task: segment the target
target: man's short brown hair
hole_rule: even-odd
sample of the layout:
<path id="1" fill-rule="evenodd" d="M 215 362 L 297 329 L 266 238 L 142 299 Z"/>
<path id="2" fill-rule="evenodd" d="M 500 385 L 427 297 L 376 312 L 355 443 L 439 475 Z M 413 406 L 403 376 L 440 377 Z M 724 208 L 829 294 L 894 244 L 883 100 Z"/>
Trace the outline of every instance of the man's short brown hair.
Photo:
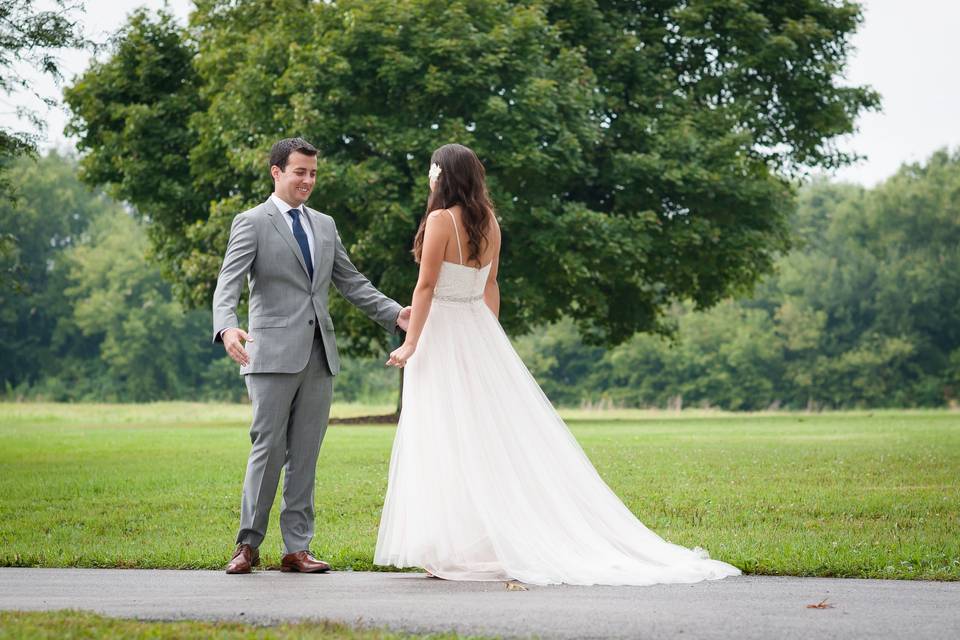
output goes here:
<path id="1" fill-rule="evenodd" d="M 301 137 L 282 139 L 275 143 L 272 148 L 270 154 L 270 167 L 277 166 L 283 171 L 286 167 L 290 155 L 294 152 L 298 152 L 308 156 L 316 156 L 318 152 L 316 148 Z"/>

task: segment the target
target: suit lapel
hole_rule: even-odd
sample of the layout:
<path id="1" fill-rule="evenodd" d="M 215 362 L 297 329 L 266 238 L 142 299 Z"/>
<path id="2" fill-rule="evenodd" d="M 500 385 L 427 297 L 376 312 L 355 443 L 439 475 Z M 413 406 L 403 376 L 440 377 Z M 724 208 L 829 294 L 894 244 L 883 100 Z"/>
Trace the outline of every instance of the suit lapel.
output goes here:
<path id="1" fill-rule="evenodd" d="M 320 279 L 317 272 L 320 263 L 322 240 L 320 236 L 320 232 L 321 226 L 318 215 L 312 210 L 305 206 L 304 209 L 308 214 L 307 219 L 310 226 L 314 242 L 313 256 L 314 276 L 313 287 L 317 286 Z"/>
<path id="2" fill-rule="evenodd" d="M 289 247 L 302 267 L 304 273 L 309 279 L 309 273 L 298 244 L 290 228 L 282 218 L 285 213 L 280 211 L 273 202 L 272 199 L 268 199 L 268 215 L 273 225 Z M 316 265 L 316 260 L 313 264 Z"/>

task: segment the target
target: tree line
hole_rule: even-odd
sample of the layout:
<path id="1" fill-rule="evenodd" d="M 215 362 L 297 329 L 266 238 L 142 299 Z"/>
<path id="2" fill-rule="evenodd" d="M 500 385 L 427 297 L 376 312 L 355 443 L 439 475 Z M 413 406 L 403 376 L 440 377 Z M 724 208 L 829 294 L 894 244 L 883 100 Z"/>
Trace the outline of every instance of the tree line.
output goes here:
<path id="1" fill-rule="evenodd" d="M 0 202 L 0 231 L 17 237 L 17 251 L 0 257 L 0 360 L 3 364 L 0 394 L 8 400 L 139 402 L 175 399 L 245 401 L 246 391 L 236 365 L 224 355 L 222 347 L 210 344 L 210 310 L 185 308 L 173 295 L 171 285 L 162 278 L 150 250 L 146 223 L 100 190 L 80 183 L 76 158 L 53 151 L 37 159 L 25 157 L 13 162 L 8 175 L 18 187 L 16 199 Z M 338 399 L 388 404 L 395 401 L 396 376 L 376 360 L 353 359 L 338 380 Z"/>
<path id="2" fill-rule="evenodd" d="M 960 174 L 960 152 L 937 151 L 926 163 L 907 165 L 875 189 L 817 181 L 802 188 L 790 224 L 796 248 L 776 261 L 774 274 L 762 280 L 750 295 L 726 300 L 708 311 L 696 311 L 691 303 L 677 303 L 667 312 L 669 336 L 640 332 L 613 348 L 588 344 L 569 318 L 541 326 L 514 340 L 518 350 L 553 402 L 564 405 L 601 404 L 624 406 L 714 406 L 730 409 L 940 406 L 957 402 L 960 391 Z M 4 394 L 9 399 L 144 401 L 168 399 L 243 400 L 246 391 L 234 365 L 209 341 L 209 310 L 189 310 L 178 301 L 153 260 L 145 224 L 126 207 L 78 181 L 76 159 L 53 152 L 37 160 L 22 158 L 10 168 L 10 178 L 19 186 L 17 200 L 0 202 L 0 233 L 18 237 L 17 251 L 0 260 L 0 356 Z M 338 399 L 384 403 L 393 401 L 396 380 L 378 358 L 350 360 L 337 382 Z"/>
<path id="3" fill-rule="evenodd" d="M 147 225 L 127 207 L 80 182 L 76 158 L 53 151 L 40 158 L 23 157 L 13 162 L 7 176 L 18 186 L 15 198 L 0 202 L 0 233 L 15 236 L 17 251 L 0 256 L 0 326 L 0 395 L 10 400 L 138 402 L 176 399 L 245 401 L 247 392 L 235 364 L 210 339 L 210 310 L 185 308 L 174 296 L 170 284 L 162 278 L 149 247 Z M 338 378 L 338 400 L 394 403 L 397 377 L 374 360 L 348 361 L 344 375 Z"/>
<path id="4" fill-rule="evenodd" d="M 517 341 L 518 349 L 552 400 L 562 404 L 611 404 L 625 406 L 714 406 L 727 409 L 897 407 L 956 405 L 960 396 L 960 151 L 935 153 L 926 163 L 903 166 L 897 174 L 873 189 L 818 181 L 803 188 L 790 223 L 797 247 L 777 261 L 775 274 L 764 279 L 750 296 L 726 300 L 708 311 L 696 312 L 688 305 L 677 305 L 671 313 L 674 329 L 672 339 L 643 333 L 610 350 L 585 345 L 568 321 L 545 327 Z"/>
<path id="5" fill-rule="evenodd" d="M 165 12 L 135 11 L 86 70 L 63 93 L 72 116 L 66 131 L 77 138 L 82 181 L 124 203 L 124 214 L 85 217 L 65 223 L 73 233 L 53 240 L 57 255 L 34 264 L 37 280 L 23 299 L 51 291 L 64 310 L 25 308 L 50 334 L 38 343 L 46 355 L 10 369 L 8 389 L 36 389 L 40 381 L 68 397 L 149 398 L 215 393 L 227 367 L 223 358 L 178 337 L 204 318 L 232 216 L 268 194 L 266 151 L 279 136 L 304 135 L 321 150 L 316 196 L 340 220 L 339 229 L 356 263 L 390 296 L 403 298 L 416 274 L 408 250 L 427 195 L 425 169 L 431 149 L 451 140 L 467 143 L 483 158 L 504 234 L 501 291 L 512 302 L 500 317 L 511 334 L 559 332 L 570 321 L 585 343 L 610 352 L 639 332 L 677 337 L 685 313 L 708 309 L 751 288 L 791 246 L 791 213 L 798 178 L 811 169 L 837 167 L 852 160 L 831 142 L 852 129 L 857 115 L 880 105 L 873 89 L 842 82 L 852 35 L 863 19 L 858 4 L 813 0 L 778 4 L 732 0 L 667 0 L 653 3 L 481 0 L 440 4 L 427 0 L 355 0 L 304 5 L 301 0 L 210 0 L 196 5 L 185 27 Z M 41 251 L 18 228 L 0 234 L 1 289 L 12 292 Z M 381 354 L 385 337 L 335 297 L 347 354 Z M 30 40 L 40 48 L 78 45 L 74 22 L 62 20 L 50 34 Z M 3 348 L 22 358 L 34 325 L 28 322 L 0 338 Z M 25 0 L 12 5 L 13 25 L 49 22 Z M 630 382 L 617 374 L 602 381 L 595 372 L 575 383 L 589 397 L 588 378 L 605 391 Z M 366 362 L 356 388 L 378 389 L 381 372 Z M 33 145 L 26 143 L 0 151 L 7 160 Z M 92 366 L 94 352 L 103 368 L 84 372 L 79 365 Z M 22 322 L 20 300 L 7 313 Z M 652 402 L 650 394 L 617 402 Z"/>

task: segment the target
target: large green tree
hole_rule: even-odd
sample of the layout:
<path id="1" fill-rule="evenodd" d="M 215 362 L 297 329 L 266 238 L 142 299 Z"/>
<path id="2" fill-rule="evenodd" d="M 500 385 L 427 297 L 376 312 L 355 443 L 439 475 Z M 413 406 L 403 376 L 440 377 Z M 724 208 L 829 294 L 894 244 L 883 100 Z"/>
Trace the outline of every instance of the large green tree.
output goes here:
<path id="1" fill-rule="evenodd" d="M 93 65 L 66 93 L 88 181 L 109 184 L 150 219 L 153 248 L 183 297 L 200 306 L 209 300 L 233 215 L 268 195 L 266 152 L 279 136 L 304 135 L 320 149 L 318 182 L 311 205 L 334 215 L 355 262 L 389 295 L 407 300 L 416 274 L 407 250 L 425 203 L 428 154 L 438 145 L 455 140 L 475 148 L 486 166 L 505 237 L 502 260 L 503 322 L 513 332 L 566 314 L 591 341 L 617 342 L 640 330 L 664 330 L 663 311 L 682 298 L 704 308 L 753 283 L 789 245 L 786 221 L 791 204 L 793 179 L 811 167 L 835 166 L 849 160 L 830 146 L 836 135 L 851 131 L 857 114 L 878 104 L 872 90 L 839 84 L 860 12 L 856 3 L 819 0 L 773 3 L 756 0 L 663 0 L 654 2 L 366 0 L 320 3 L 301 0 L 199 0 L 186 28 L 166 15 L 138 12 L 120 34 L 110 56 Z M 369 322 L 343 322 L 355 351 L 380 344 Z"/>

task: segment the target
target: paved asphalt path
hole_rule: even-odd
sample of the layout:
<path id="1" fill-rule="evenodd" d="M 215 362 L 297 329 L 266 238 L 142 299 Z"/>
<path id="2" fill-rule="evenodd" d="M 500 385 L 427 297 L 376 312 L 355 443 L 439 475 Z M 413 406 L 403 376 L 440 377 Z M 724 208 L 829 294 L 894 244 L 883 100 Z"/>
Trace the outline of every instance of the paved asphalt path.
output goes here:
<path id="1" fill-rule="evenodd" d="M 321 576 L 262 571 L 243 576 L 230 576 L 218 571 L 0 568 L 0 609 L 30 610 L 83 609 L 111 616 L 156 620 L 196 619 L 242 621 L 261 624 L 310 619 L 328 619 L 351 624 L 418 633 L 451 631 L 488 636 L 560 638 L 739 638 L 960 638 L 960 582 L 942 582 L 743 576 L 691 585 L 661 585 L 649 587 L 529 587 L 526 591 L 508 589 L 505 583 L 449 582 L 409 573 L 334 572 Z M 806 606 L 824 601 L 833 608 L 811 609 Z"/>

